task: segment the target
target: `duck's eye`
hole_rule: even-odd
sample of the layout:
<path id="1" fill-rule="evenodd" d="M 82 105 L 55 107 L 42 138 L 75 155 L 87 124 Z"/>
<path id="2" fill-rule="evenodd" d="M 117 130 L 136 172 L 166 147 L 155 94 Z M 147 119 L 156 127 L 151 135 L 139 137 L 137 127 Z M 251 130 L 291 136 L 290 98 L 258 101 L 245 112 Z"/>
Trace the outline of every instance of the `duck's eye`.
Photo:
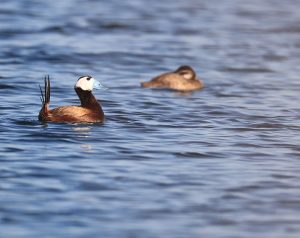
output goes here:
<path id="1" fill-rule="evenodd" d="M 92 77 L 87 77 L 88 82 L 91 78 Z"/>

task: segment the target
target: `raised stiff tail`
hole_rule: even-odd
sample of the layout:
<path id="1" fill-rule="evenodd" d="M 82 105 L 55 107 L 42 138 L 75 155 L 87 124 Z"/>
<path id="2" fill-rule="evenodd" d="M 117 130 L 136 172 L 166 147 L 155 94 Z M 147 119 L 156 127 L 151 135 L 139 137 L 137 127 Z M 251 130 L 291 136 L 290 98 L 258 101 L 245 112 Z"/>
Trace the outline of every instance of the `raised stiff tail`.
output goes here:
<path id="1" fill-rule="evenodd" d="M 46 77 L 45 75 L 44 86 L 44 94 L 40 84 L 39 86 L 41 94 L 40 99 L 42 103 L 42 107 L 39 114 L 39 120 L 45 120 L 47 116 L 49 108 L 50 98 L 50 79 L 48 74 Z"/>

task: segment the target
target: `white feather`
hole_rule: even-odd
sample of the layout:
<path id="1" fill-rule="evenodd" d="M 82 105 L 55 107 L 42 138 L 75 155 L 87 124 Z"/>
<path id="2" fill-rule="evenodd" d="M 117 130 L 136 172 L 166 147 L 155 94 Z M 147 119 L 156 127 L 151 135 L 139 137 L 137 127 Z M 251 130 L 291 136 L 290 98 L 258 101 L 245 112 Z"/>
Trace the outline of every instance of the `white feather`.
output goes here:
<path id="1" fill-rule="evenodd" d="M 92 91 L 93 89 L 95 79 L 91 77 L 91 78 L 87 76 L 83 76 L 85 77 L 81 77 L 77 82 L 75 86 L 77 88 L 81 88 L 83 90 L 88 91 Z M 90 78 L 89 80 L 87 79 Z"/>
<path id="2" fill-rule="evenodd" d="M 187 72 L 183 74 L 183 77 L 186 79 L 190 79 L 194 76 L 193 75 L 191 72 Z"/>

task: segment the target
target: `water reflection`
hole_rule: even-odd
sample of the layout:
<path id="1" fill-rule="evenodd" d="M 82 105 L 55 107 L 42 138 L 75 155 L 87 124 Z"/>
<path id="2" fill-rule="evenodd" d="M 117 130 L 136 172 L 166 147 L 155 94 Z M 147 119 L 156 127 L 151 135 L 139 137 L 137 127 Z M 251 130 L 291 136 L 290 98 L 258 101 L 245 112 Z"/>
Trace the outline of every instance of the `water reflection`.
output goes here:
<path id="1" fill-rule="evenodd" d="M 76 133 L 79 137 L 87 138 L 89 137 L 91 132 L 92 126 L 83 126 L 79 124 L 76 125 L 76 126 L 72 128 Z"/>

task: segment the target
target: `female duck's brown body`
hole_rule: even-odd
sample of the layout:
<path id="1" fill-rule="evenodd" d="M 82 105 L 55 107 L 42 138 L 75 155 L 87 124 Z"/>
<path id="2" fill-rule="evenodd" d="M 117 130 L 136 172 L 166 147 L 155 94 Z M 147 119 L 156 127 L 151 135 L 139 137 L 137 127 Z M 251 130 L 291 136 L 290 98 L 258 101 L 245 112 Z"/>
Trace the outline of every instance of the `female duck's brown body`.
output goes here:
<path id="1" fill-rule="evenodd" d="M 141 85 L 142 87 L 161 88 L 165 88 L 180 91 L 189 91 L 198 90 L 204 87 L 204 85 L 202 81 L 196 78 L 196 74 L 194 70 L 189 66 L 180 66 L 178 69 L 172 72 L 165 73 L 158 76 L 147 82 L 142 82 Z"/>
<path id="2" fill-rule="evenodd" d="M 84 89 L 80 87 L 79 80 L 86 81 L 82 83 L 89 83 L 90 79 L 95 80 L 89 76 L 85 76 L 80 78 L 75 86 L 75 90 L 81 102 L 81 106 L 63 106 L 55 108 L 51 110 L 49 109 L 50 97 L 50 82 L 49 77 L 45 79 L 45 88 L 44 95 L 41 89 L 42 98 L 41 96 L 42 104 L 42 108 L 39 114 L 39 120 L 46 122 L 60 122 L 79 123 L 83 122 L 87 123 L 104 122 L 104 114 L 101 106 L 92 93 L 92 86 L 84 88 Z"/>

